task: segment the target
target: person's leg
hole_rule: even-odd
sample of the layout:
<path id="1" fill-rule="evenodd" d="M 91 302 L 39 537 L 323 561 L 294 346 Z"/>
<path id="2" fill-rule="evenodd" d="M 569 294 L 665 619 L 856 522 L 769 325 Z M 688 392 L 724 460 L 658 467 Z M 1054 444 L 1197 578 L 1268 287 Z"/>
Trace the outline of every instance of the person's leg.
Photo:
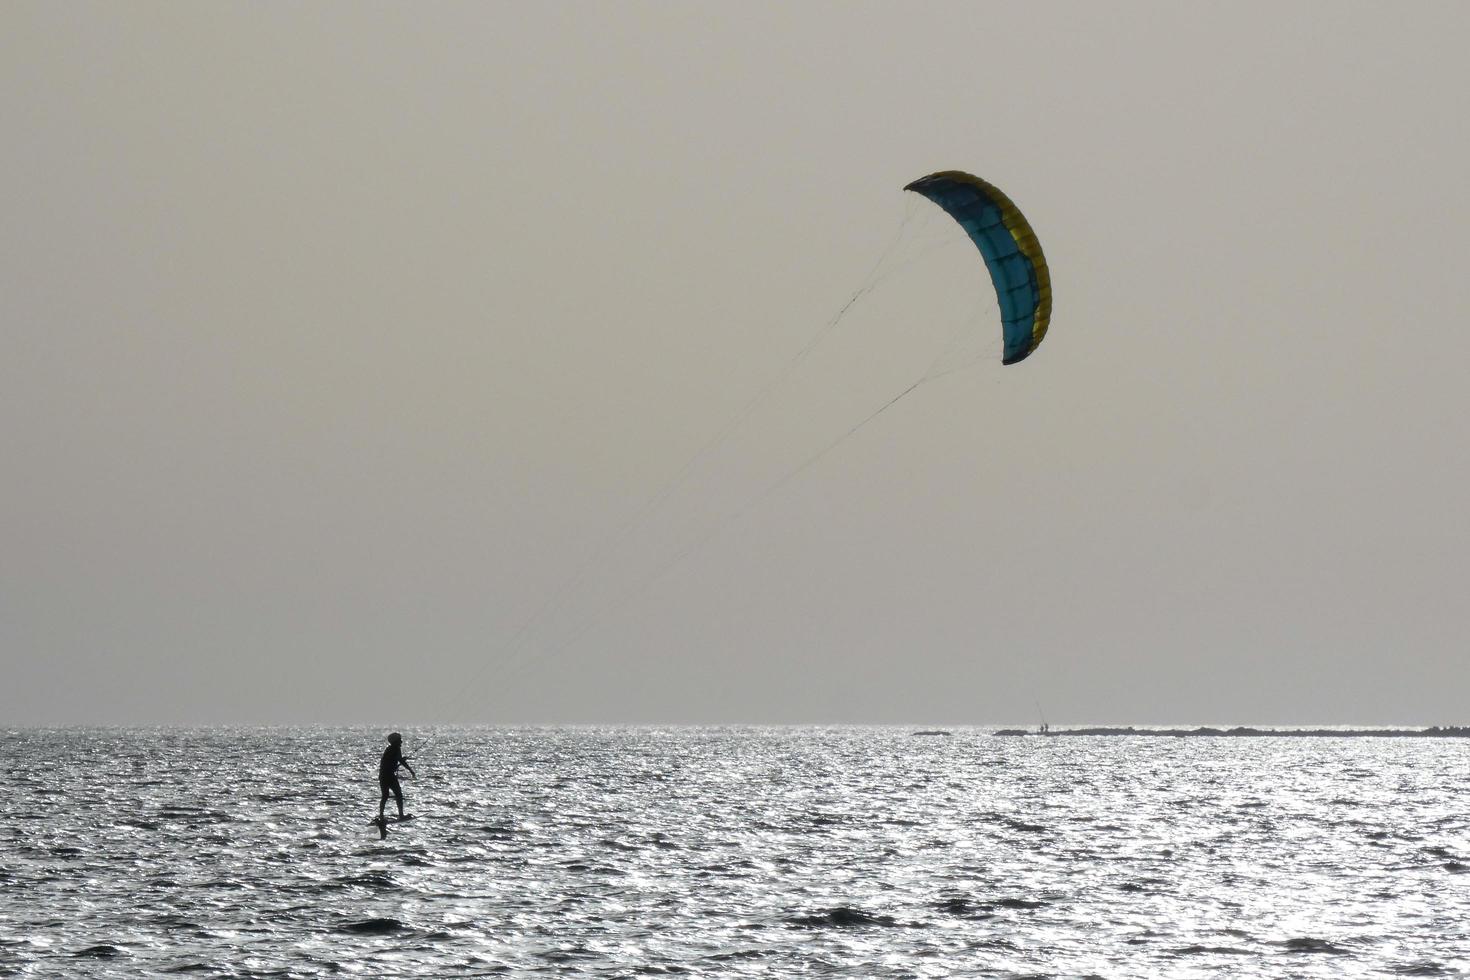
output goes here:
<path id="1" fill-rule="evenodd" d="M 383 819 L 385 807 L 390 794 L 390 784 L 385 780 L 380 780 L 381 795 L 379 813 L 379 820 Z"/>
<path id="2" fill-rule="evenodd" d="M 392 782 L 392 790 L 395 800 L 400 818 L 404 817 L 405 813 L 404 808 L 404 799 L 399 780 L 395 777 Z"/>

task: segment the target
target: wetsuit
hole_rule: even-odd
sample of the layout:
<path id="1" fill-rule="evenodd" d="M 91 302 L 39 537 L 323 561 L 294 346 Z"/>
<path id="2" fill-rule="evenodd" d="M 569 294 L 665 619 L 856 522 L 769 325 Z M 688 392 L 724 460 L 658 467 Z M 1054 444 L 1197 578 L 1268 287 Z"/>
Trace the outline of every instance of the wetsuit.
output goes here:
<path id="1" fill-rule="evenodd" d="M 379 780 L 382 794 L 381 802 L 385 804 L 391 792 L 401 815 L 403 811 L 403 793 L 397 774 L 397 768 L 404 763 L 400 743 L 390 743 L 383 753 L 380 763 Z"/>

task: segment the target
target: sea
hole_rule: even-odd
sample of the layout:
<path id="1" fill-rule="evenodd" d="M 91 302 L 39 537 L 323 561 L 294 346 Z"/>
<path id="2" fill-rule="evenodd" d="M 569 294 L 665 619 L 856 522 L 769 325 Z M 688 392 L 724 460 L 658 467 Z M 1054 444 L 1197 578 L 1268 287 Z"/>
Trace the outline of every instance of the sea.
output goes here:
<path id="1" fill-rule="evenodd" d="M 6 732 L 8 770 L 0 808 L 0 976 L 64 978 L 587 977 L 937 978 L 1470 977 L 1470 739 L 1334 738 L 999 737 L 978 727 L 921 736 L 907 727 L 525 727 L 404 731 L 417 779 L 403 780 L 412 821 L 377 828 L 377 765 L 386 732 L 368 728 L 26 729 Z"/>

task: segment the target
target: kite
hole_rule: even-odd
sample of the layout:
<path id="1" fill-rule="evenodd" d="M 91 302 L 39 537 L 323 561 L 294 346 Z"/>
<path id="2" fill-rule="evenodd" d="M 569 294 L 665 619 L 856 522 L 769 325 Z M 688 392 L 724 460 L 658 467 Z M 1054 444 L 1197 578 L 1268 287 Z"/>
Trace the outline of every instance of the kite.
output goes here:
<path id="1" fill-rule="evenodd" d="M 992 279 L 1000 309 L 1004 342 L 1002 364 L 1018 363 L 1036 350 L 1047 332 L 1051 314 L 1052 298 L 1049 270 L 1038 241 L 1029 223 L 1010 199 L 996 187 L 982 179 L 960 171 L 942 171 L 916 180 L 904 187 L 929 199 L 957 221 L 980 251 Z"/>

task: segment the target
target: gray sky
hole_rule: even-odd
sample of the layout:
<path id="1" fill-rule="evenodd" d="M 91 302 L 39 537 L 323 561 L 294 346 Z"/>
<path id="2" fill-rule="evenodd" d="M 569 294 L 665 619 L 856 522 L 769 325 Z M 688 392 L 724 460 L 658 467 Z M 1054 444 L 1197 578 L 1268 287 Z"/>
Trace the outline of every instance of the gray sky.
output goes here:
<path id="1" fill-rule="evenodd" d="M 1467 542 L 1470 152 L 1464 132 L 1470 7 L 1463 4 L 9 4 L 0 9 L 0 585 L 0 722 L 845 721 L 967 723 L 1073 722 L 1448 723 L 1468 721 Z M 903 184 L 938 169 L 969 169 L 1005 188 L 1035 226 L 1051 263 L 1057 305 L 1050 336 L 1030 361 L 1002 369 L 995 306 L 976 253 Z M 926 384 L 779 488 L 768 489 L 926 371 L 952 338 L 991 357 Z M 878 284 L 813 350 L 787 369 L 857 288 Z M 902 230 L 881 277 L 869 272 Z"/>

